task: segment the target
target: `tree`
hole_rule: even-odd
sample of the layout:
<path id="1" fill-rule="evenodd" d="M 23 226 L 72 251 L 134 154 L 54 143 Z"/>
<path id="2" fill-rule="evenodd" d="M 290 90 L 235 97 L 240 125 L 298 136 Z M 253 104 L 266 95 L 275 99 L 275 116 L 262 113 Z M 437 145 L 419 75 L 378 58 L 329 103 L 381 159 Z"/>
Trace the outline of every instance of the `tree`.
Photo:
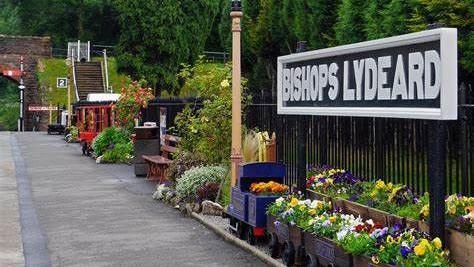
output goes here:
<path id="1" fill-rule="evenodd" d="M 19 33 L 21 29 L 20 28 L 20 18 L 18 12 L 18 8 L 12 5 L 9 1 L 5 1 L 5 2 L 0 3 L 0 34 L 10 35 L 14 35 Z"/>
<path id="2" fill-rule="evenodd" d="M 364 31 L 364 17 L 363 10 L 366 8 L 367 2 L 366 0 L 343 0 L 338 9 L 338 18 L 334 28 L 336 40 L 338 44 L 347 44 L 354 43 L 362 41 L 366 39 Z"/>
<path id="3" fill-rule="evenodd" d="M 435 1 L 429 0 L 419 0 L 419 5 L 412 11 L 408 24 L 409 31 L 417 31 L 426 30 L 429 24 L 437 23 L 441 26 L 448 27 L 454 27 L 458 29 L 458 50 L 460 53 L 460 60 L 463 70 L 460 75 L 468 75 L 472 76 L 474 73 L 474 63 L 472 59 L 474 55 L 474 0 L 439 0 Z"/>
<path id="4" fill-rule="evenodd" d="M 117 41 L 117 37 L 119 30 L 117 19 L 117 14 L 113 0 L 20 0 L 17 5 L 21 21 L 22 34 L 27 35 L 51 35 L 54 46 L 60 46 L 65 47 L 68 41 L 80 39 L 85 40 L 89 40 L 96 43 L 113 44 Z"/>
<path id="5" fill-rule="evenodd" d="M 369 40 L 382 38 L 386 36 L 382 28 L 382 24 L 383 18 L 382 12 L 386 7 L 391 0 L 371 0 L 368 5 L 364 12 L 364 20 L 365 22 L 364 31 L 366 35 Z"/>
<path id="6" fill-rule="evenodd" d="M 121 32 L 118 47 L 119 52 L 118 61 L 120 69 L 126 71 L 136 79 L 146 79 L 154 88 L 165 89 L 172 92 L 178 88 L 178 80 L 176 76 L 182 63 L 192 63 L 203 50 L 211 29 L 211 25 L 217 13 L 219 0 L 183 0 L 179 1 L 171 0 L 156 1 L 140 0 L 135 1 L 117 0 L 116 4 L 120 14 L 119 19 L 121 27 Z"/>
<path id="7" fill-rule="evenodd" d="M 410 17 L 411 11 L 415 8 L 416 2 L 411 0 L 391 0 L 387 7 L 382 11 L 381 16 L 383 18 L 381 22 L 381 27 L 382 31 L 381 34 L 383 37 L 387 36 L 398 35 L 408 33 L 408 21 Z"/>

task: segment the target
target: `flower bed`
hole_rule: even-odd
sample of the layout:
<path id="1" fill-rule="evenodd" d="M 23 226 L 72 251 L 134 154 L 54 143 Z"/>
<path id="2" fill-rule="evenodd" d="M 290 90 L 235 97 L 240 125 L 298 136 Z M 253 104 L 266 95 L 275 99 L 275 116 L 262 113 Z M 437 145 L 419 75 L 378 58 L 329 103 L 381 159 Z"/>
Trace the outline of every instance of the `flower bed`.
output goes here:
<path id="1" fill-rule="evenodd" d="M 349 213 L 359 215 L 364 218 L 371 218 L 375 221 L 384 222 L 385 225 L 392 226 L 400 224 L 404 225 L 408 228 L 416 229 L 425 232 L 429 232 L 429 227 L 425 221 L 429 218 L 429 199 L 427 194 L 419 197 L 412 193 L 410 189 L 405 186 L 398 184 L 386 183 L 380 180 L 373 182 L 364 181 L 354 176 L 345 170 L 335 169 L 326 166 L 312 169 L 307 181 L 309 195 L 320 199 L 324 197 L 332 200 L 338 208 Z M 470 256 L 474 253 L 474 238 L 472 234 L 474 230 L 474 198 L 457 195 L 452 195 L 446 198 L 447 231 L 446 242 L 451 251 L 451 258 L 460 266 L 474 266 Z"/>
<path id="2" fill-rule="evenodd" d="M 359 216 L 333 211 L 329 209 L 330 204 L 315 200 L 313 207 L 321 207 L 310 213 L 306 211 L 311 200 L 300 200 L 292 196 L 280 200 L 268 207 L 268 214 L 283 223 L 296 226 L 304 230 L 305 248 L 310 257 L 324 266 L 332 265 L 341 266 L 352 266 L 354 256 L 354 262 L 361 264 L 356 266 L 368 266 L 370 258 L 370 265 L 388 266 L 393 265 L 416 266 L 449 266 L 450 264 L 447 258 L 447 252 L 443 250 L 440 238 L 430 239 L 425 233 L 412 229 L 403 228 L 399 223 L 390 228 L 371 219 L 364 220 Z"/>

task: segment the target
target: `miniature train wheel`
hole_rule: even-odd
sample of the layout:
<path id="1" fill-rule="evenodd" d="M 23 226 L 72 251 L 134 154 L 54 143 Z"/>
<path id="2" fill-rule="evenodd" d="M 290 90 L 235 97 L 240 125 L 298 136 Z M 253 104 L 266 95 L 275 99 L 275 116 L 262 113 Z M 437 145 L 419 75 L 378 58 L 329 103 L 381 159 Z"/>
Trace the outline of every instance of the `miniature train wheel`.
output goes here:
<path id="1" fill-rule="evenodd" d="M 245 226 L 242 222 L 238 222 L 237 225 L 237 235 L 239 239 L 246 240 L 247 235 L 246 231 Z"/>
<path id="2" fill-rule="evenodd" d="M 289 242 L 285 242 L 283 251 L 282 258 L 283 263 L 287 266 L 291 266 L 294 264 L 295 260 L 295 256 L 296 252 L 294 246 L 292 242 L 288 241 Z"/>
<path id="3" fill-rule="evenodd" d="M 253 232 L 253 228 L 252 227 L 248 227 L 247 229 L 247 233 L 246 238 L 247 236 L 247 242 L 251 245 L 255 245 L 256 243 L 256 238 Z"/>
<path id="4" fill-rule="evenodd" d="M 305 256 L 306 260 L 305 260 L 306 262 L 304 266 L 309 267 L 316 267 L 320 266 L 317 257 L 313 257 L 312 255 L 308 254 Z"/>
<path id="5" fill-rule="evenodd" d="M 307 256 L 306 251 L 304 247 L 305 246 L 299 246 L 296 253 L 295 260 L 295 265 L 300 266 L 306 266 L 307 262 Z"/>
<path id="6" fill-rule="evenodd" d="M 270 241 L 269 245 L 271 257 L 274 258 L 278 258 L 280 255 L 280 244 L 279 244 L 277 235 L 274 232 L 270 237 Z"/>

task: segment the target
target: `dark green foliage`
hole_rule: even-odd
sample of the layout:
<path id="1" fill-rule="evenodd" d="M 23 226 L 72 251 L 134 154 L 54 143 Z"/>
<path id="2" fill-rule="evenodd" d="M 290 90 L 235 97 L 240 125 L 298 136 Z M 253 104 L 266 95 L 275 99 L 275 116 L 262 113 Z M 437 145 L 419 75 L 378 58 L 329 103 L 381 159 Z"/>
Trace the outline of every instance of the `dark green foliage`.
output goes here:
<path id="1" fill-rule="evenodd" d="M 364 31 L 364 14 L 363 12 L 367 5 L 367 0 L 342 0 L 338 10 L 338 19 L 335 25 L 335 34 L 336 40 L 338 44 L 348 44 L 363 41 L 366 39 Z"/>
<path id="2" fill-rule="evenodd" d="M 4 130 L 13 131 L 17 129 L 17 121 L 19 114 L 19 97 L 18 88 L 16 84 L 4 78 L 0 78 L 0 131 Z"/>
<path id="3" fill-rule="evenodd" d="M 411 31 L 419 31 L 427 29 L 429 24 L 437 23 L 445 27 L 454 27 L 458 29 L 458 50 L 460 53 L 461 71 L 461 75 L 465 75 L 469 76 L 474 74 L 474 65 L 473 61 L 474 51 L 474 0 L 439 0 L 435 1 L 431 0 L 418 0 L 418 4 L 415 9 L 411 11 L 411 17 L 408 26 Z"/>
<path id="4" fill-rule="evenodd" d="M 117 19 L 117 13 L 112 0 L 23 0 L 17 3 L 21 20 L 21 34 L 26 35 L 48 35 L 52 37 L 55 46 L 65 47 L 68 41 L 73 41 L 79 39 L 92 41 L 93 43 L 112 44 L 116 42 L 119 31 Z"/>
<path id="5" fill-rule="evenodd" d="M 390 2 L 390 0 L 370 0 L 364 12 L 364 16 L 365 24 L 364 30 L 366 35 L 369 40 L 382 38 L 386 36 L 385 32 L 382 28 L 382 22 L 384 18 L 382 14 L 383 11 Z"/>
<path id="6" fill-rule="evenodd" d="M 14 35 L 19 33 L 21 29 L 20 26 L 20 19 L 18 9 L 19 8 L 15 6 L 7 0 L 2 0 L 0 3 L 0 34 L 10 35 Z"/>
<path id="7" fill-rule="evenodd" d="M 155 88 L 164 89 L 171 93 L 178 85 L 176 74 L 179 70 L 181 63 L 192 63 L 202 51 L 212 28 L 212 24 L 217 13 L 219 0 L 185 0 L 181 1 L 169 0 L 159 1 L 139 0 L 135 1 L 117 0 L 116 4 L 120 13 L 119 18 L 122 30 L 118 47 L 119 51 L 118 61 L 120 69 L 130 73 L 134 79 L 144 79 L 151 83 Z"/>
<path id="8" fill-rule="evenodd" d="M 111 128 L 107 128 L 103 131 L 94 139 L 92 147 L 96 155 L 99 156 L 103 155 L 107 150 L 111 150 L 120 144 L 126 144 L 130 143 L 129 134 L 122 129 L 114 127 L 109 127 Z M 119 148 L 122 149 L 124 148 Z"/>
<path id="9" fill-rule="evenodd" d="M 383 17 L 381 26 L 382 30 L 382 37 L 389 36 L 398 35 L 408 33 L 408 20 L 410 17 L 410 13 L 415 6 L 415 1 L 409 0 L 391 0 L 387 7 L 382 11 L 381 15 L 382 19 Z"/>

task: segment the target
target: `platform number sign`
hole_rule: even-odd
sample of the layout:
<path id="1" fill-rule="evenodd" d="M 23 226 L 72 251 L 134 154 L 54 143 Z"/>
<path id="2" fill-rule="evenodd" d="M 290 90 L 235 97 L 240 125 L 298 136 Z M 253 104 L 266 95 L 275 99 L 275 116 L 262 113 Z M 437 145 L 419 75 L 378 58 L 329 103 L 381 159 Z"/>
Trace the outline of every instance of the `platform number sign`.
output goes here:
<path id="1" fill-rule="evenodd" d="M 67 88 L 68 84 L 68 82 L 67 78 L 57 78 L 57 88 Z"/>

